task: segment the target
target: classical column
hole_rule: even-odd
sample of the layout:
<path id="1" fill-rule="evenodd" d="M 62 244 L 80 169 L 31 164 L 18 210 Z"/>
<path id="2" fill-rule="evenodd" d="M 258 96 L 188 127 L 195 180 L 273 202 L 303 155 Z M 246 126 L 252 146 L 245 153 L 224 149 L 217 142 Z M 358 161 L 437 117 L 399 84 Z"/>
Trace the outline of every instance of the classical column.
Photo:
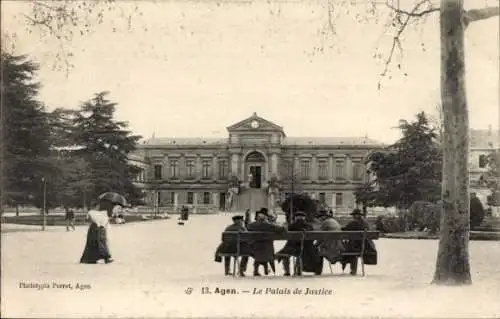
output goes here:
<path id="1" fill-rule="evenodd" d="M 181 154 L 177 168 L 178 170 L 178 177 L 181 181 L 182 180 L 186 177 L 186 170 L 187 172 L 186 164 L 186 160 L 185 155 L 186 154 L 182 153 Z"/>
<path id="2" fill-rule="evenodd" d="M 174 210 L 177 210 L 178 204 L 178 193 L 176 192 L 174 192 L 174 201 L 173 206 L 174 204 Z"/>
<path id="3" fill-rule="evenodd" d="M 169 164 L 169 160 L 168 155 L 165 154 L 164 156 L 162 168 L 162 179 L 168 180 L 169 178 L 170 172 L 169 174 L 170 169 Z"/>
<path id="4" fill-rule="evenodd" d="M 334 170 L 334 160 L 333 155 L 331 152 L 329 155 L 329 178 L 330 182 L 333 182 L 335 177 Z"/>
<path id="5" fill-rule="evenodd" d="M 353 169 L 352 160 L 351 156 L 347 155 L 345 159 L 345 176 L 346 180 L 351 181 L 352 181 L 353 177 Z"/>
<path id="6" fill-rule="evenodd" d="M 218 159 L 217 154 L 214 154 L 212 160 L 212 179 L 214 180 L 218 180 Z"/>
<path id="7" fill-rule="evenodd" d="M 336 193 L 335 191 L 333 192 L 332 193 L 331 206 L 334 211 L 335 211 L 336 207 Z"/>
<path id="8" fill-rule="evenodd" d="M 235 175 L 235 176 L 239 177 L 239 168 L 238 170 L 239 164 L 239 155 L 237 154 L 232 154 L 231 157 L 231 175 Z"/>
<path id="9" fill-rule="evenodd" d="M 202 177 L 202 159 L 200 154 L 197 154 L 196 157 L 196 177 L 199 181 Z"/>
<path id="10" fill-rule="evenodd" d="M 264 164 L 263 173 L 261 179 L 262 177 L 262 183 L 266 182 L 268 181 L 270 177 L 269 176 L 270 166 L 268 161 L 267 160 Z"/>
<path id="11" fill-rule="evenodd" d="M 294 158 L 293 163 L 294 167 L 294 171 L 296 175 L 299 173 L 300 167 L 299 158 L 297 154 L 294 154 Z"/>
<path id="12" fill-rule="evenodd" d="M 218 194 L 219 193 L 216 192 L 212 193 L 212 203 L 213 207 L 214 207 L 218 209 L 219 208 L 218 203 L 219 205 L 218 200 Z"/>
<path id="13" fill-rule="evenodd" d="M 239 178 L 241 181 L 245 181 L 247 178 L 247 176 L 245 176 L 245 161 L 240 156 L 240 163 Z"/>
<path id="14" fill-rule="evenodd" d="M 312 181 L 317 181 L 318 179 L 318 172 L 317 159 L 317 155 L 313 153 L 312 155 L 311 174 L 312 175 L 311 178 Z"/>
<path id="15" fill-rule="evenodd" d="M 272 153 L 274 154 L 271 154 L 271 171 L 272 175 L 277 176 L 278 176 L 278 157 L 276 153 Z"/>

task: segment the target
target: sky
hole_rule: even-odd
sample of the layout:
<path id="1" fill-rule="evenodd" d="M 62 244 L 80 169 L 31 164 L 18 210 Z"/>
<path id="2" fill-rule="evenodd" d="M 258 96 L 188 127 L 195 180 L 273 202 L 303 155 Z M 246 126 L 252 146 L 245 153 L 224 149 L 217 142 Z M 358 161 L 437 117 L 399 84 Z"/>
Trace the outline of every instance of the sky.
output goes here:
<path id="1" fill-rule="evenodd" d="M 226 137 L 226 127 L 250 116 L 254 113 L 283 127 L 287 136 L 366 136 L 384 143 L 392 143 L 400 136 L 396 127 L 400 119 L 412 120 L 417 112 L 424 111 L 436 116 L 440 98 L 439 81 L 439 25 L 435 14 L 419 25 L 412 25 L 404 32 L 403 57 L 396 56 L 391 71 L 392 78 L 383 77 L 381 90 L 377 86 L 384 62 L 373 57 L 377 52 L 386 58 L 391 46 L 393 33 L 385 31 L 383 24 L 386 11 L 384 7 L 378 9 L 379 22 L 374 16 L 363 22 L 356 20 L 356 13 L 363 15 L 367 7 L 361 0 L 356 7 L 337 7 L 335 14 L 335 34 L 321 35 L 327 23 L 327 11 L 324 1 L 290 1 L 271 2 L 255 0 L 250 2 L 178 1 L 136 2 L 118 0 L 118 8 L 105 14 L 103 24 L 95 25 L 92 34 L 73 38 L 64 48 L 73 54 L 69 61 L 75 65 L 68 73 L 53 68 L 55 54 L 62 51 L 56 39 L 43 37 L 38 29 L 28 34 L 22 13 L 30 13 L 30 4 L 22 1 L 2 1 L 2 31 L 14 39 L 16 53 L 27 54 L 41 65 L 39 79 L 43 85 L 39 97 L 50 110 L 58 107 L 75 108 L 98 92 L 110 91 L 109 98 L 118 103 L 116 117 L 128 122 L 132 131 L 145 137 Z M 472 23 L 466 31 L 466 78 L 471 128 L 484 129 L 499 127 L 499 18 Z M 471 0 L 467 4 L 482 5 L 485 1 Z M 322 53 L 314 53 L 315 47 L 325 47 Z M 133 12 L 129 30 L 127 15 Z M 396 66 L 399 62 L 403 69 L 399 72 Z M 137 4 L 139 12 L 132 10 Z"/>

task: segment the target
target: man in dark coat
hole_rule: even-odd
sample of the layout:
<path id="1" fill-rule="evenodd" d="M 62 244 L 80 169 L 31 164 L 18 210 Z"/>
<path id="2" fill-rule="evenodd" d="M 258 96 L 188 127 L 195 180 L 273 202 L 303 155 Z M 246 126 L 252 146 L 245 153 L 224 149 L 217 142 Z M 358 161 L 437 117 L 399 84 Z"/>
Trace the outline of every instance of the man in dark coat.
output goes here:
<path id="1" fill-rule="evenodd" d="M 257 240 L 252 243 L 252 247 L 254 262 L 254 276 L 260 276 L 259 270 L 259 266 L 262 265 L 266 267 L 267 263 L 272 263 L 274 260 L 274 245 L 272 240 Z M 278 225 L 269 223 L 267 220 L 268 216 L 261 210 L 257 212 L 256 217 L 256 221 L 252 223 L 248 227 L 248 231 L 262 232 L 266 232 L 279 233 L 286 232 L 286 228 Z"/>
<path id="2" fill-rule="evenodd" d="M 218 247 L 215 254 L 215 261 L 218 262 L 222 261 L 220 254 L 237 254 L 237 240 L 232 240 L 230 241 L 223 241 Z M 244 256 L 241 257 L 241 262 L 239 272 L 239 276 L 245 276 L 244 274 L 246 270 L 248 261 L 248 256 L 252 255 L 250 247 L 248 243 L 244 241 L 240 241 L 240 254 Z M 245 232 L 246 230 L 244 223 L 244 217 L 239 215 L 231 217 L 234 223 L 226 227 L 224 231 L 233 232 Z M 224 265 L 225 275 L 230 275 L 230 269 L 231 257 L 228 256 L 224 256 Z"/>
<path id="3" fill-rule="evenodd" d="M 183 204 L 181 211 L 181 217 L 180 219 L 184 221 L 187 221 L 189 217 L 189 208 L 184 205 Z"/>
<path id="4" fill-rule="evenodd" d="M 305 240 L 302 248 L 302 244 L 300 240 L 289 240 L 285 245 L 278 253 L 278 255 L 291 255 L 299 257 L 299 261 L 302 260 L 303 267 L 303 271 L 308 272 L 313 272 L 316 274 L 321 274 L 323 265 L 322 259 L 319 255 L 318 251 L 314 245 L 314 240 Z M 313 226 L 306 221 L 306 215 L 301 212 L 294 213 L 294 222 L 288 226 L 288 231 L 313 231 Z M 286 256 L 279 256 L 277 261 L 283 261 L 284 275 L 286 276 L 290 276 L 290 257 Z M 301 275 L 301 270 L 299 268 L 294 270 L 294 275 Z"/>
<path id="5" fill-rule="evenodd" d="M 364 219 L 363 214 L 360 209 L 354 209 L 351 215 L 353 216 L 353 220 L 348 223 L 348 224 L 341 229 L 344 231 L 358 231 L 369 230 L 369 226 L 368 222 Z M 362 256 L 364 263 L 368 265 L 377 265 L 377 253 L 375 245 L 372 240 L 365 240 L 365 251 L 364 256 Z M 350 263 L 350 275 L 357 275 L 357 268 L 358 260 L 357 256 L 343 256 L 342 261 L 342 269 L 345 269 L 346 264 Z M 362 240 L 350 240 L 345 243 L 345 253 L 361 252 L 362 246 Z"/>
<path id="6" fill-rule="evenodd" d="M 66 208 L 65 216 L 66 224 L 66 228 L 68 232 L 70 230 L 70 226 L 75 232 L 75 228 L 74 224 L 75 220 L 75 215 L 74 211 L 68 208 Z"/>

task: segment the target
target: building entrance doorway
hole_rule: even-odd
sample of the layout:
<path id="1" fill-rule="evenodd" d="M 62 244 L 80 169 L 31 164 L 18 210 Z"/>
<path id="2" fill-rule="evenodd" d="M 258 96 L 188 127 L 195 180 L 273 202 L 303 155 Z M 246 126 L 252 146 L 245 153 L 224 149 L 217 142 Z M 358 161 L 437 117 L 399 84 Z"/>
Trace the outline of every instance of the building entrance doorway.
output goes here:
<path id="1" fill-rule="evenodd" d="M 221 211 L 225 211 L 226 209 L 226 193 L 222 192 L 220 193 L 219 194 L 219 210 Z M 228 208 L 229 210 L 229 207 Z"/>
<path id="2" fill-rule="evenodd" d="M 251 177 L 250 186 L 252 188 L 261 188 L 262 178 L 262 167 L 260 166 L 250 166 L 250 173 Z"/>
<path id="3" fill-rule="evenodd" d="M 263 154 L 257 151 L 253 151 L 246 156 L 245 161 L 245 179 L 249 184 L 249 188 L 261 188 L 262 184 L 265 179 L 265 174 L 266 160 Z"/>

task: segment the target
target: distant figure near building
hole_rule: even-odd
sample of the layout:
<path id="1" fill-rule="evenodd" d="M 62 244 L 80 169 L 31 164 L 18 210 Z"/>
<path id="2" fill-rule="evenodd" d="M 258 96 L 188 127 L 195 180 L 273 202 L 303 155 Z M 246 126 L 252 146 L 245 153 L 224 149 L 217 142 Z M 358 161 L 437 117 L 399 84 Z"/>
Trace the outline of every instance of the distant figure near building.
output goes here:
<path id="1" fill-rule="evenodd" d="M 74 224 L 75 220 L 75 215 L 74 211 L 68 208 L 66 208 L 65 216 L 66 224 L 66 228 L 68 232 L 70 230 L 70 226 L 73 230 L 74 232 L 75 228 Z"/>
<path id="2" fill-rule="evenodd" d="M 187 206 L 183 205 L 181 211 L 181 220 L 187 221 L 189 218 L 189 208 Z"/>

